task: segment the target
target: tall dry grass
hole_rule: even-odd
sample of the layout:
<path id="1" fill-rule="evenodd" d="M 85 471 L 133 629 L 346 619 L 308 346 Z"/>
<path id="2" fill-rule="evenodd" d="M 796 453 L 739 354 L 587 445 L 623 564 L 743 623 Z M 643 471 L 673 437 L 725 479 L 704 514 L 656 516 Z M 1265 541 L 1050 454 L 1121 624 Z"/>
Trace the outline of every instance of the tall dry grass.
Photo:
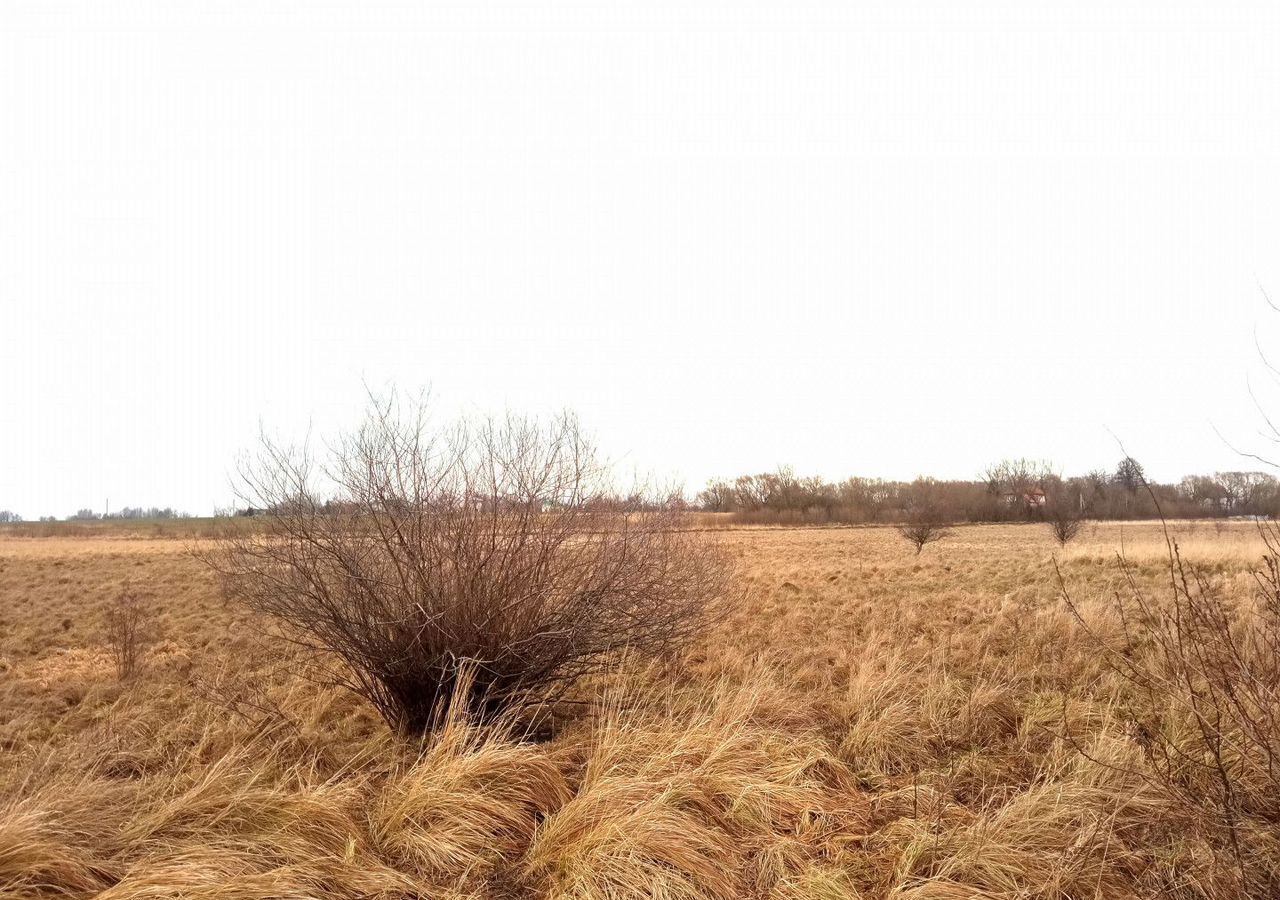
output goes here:
<path id="1" fill-rule="evenodd" d="M 964 527 L 917 559 L 891 529 L 727 531 L 723 545 L 739 561 L 744 595 L 709 635 L 678 658 L 626 661 L 580 684 L 572 704 L 550 710 L 553 738 L 523 742 L 505 722 L 480 725 L 457 713 L 431 738 L 392 737 L 374 710 L 344 691 L 314 688 L 251 618 L 222 603 L 209 577 L 172 541 L 0 539 L 0 896 L 20 898 L 332 897 L 765 898 L 929 898 L 1240 897 L 1252 890 L 1223 858 L 1218 830 L 1195 807 L 1153 778 L 1132 714 L 1141 698 L 1108 664 L 1098 642 L 1121 651 L 1127 639 L 1111 598 L 1130 581 L 1154 593 L 1168 584 L 1156 528 L 1123 525 L 1128 576 L 1115 563 L 1122 527 L 1091 524 L 1063 551 L 1041 525 Z M 1188 524 L 1178 533 L 1183 551 L 1233 604 L 1251 600 L 1260 543 L 1249 529 Z M 127 581 L 147 605 L 157 634 L 140 675 L 119 683 L 101 629 L 111 600 Z M 1260 871 L 1280 858 L 1275 832 L 1260 817 L 1249 848 Z M 1064 607 L 1052 563 L 1055 554 L 1081 620 Z M 1179 739 L 1167 709 L 1142 709 Z"/>

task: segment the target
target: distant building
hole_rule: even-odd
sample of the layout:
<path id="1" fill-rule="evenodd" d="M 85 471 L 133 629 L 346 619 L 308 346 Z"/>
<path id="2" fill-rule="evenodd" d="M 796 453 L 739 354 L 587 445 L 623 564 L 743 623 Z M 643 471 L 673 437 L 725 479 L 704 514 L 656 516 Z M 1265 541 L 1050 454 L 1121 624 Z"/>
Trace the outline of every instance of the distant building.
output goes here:
<path id="1" fill-rule="evenodd" d="M 1046 506 L 1047 498 L 1045 491 L 1039 488 L 1032 488 L 1025 491 L 1008 492 L 1004 496 L 1006 502 L 1009 507 L 1021 506 L 1029 510 L 1037 510 L 1042 509 Z"/>

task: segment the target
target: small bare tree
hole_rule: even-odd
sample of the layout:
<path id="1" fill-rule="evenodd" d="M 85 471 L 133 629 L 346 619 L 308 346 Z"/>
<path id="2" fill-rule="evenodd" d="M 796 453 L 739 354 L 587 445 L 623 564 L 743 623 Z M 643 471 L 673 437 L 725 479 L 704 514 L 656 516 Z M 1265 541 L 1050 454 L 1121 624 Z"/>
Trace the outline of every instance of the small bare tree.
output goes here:
<path id="1" fill-rule="evenodd" d="M 130 679 L 138 672 L 151 634 L 145 608 L 135 593 L 126 585 L 108 608 L 105 633 L 107 644 L 120 680 Z"/>
<path id="2" fill-rule="evenodd" d="M 897 528 L 899 534 L 915 548 L 915 553 L 918 557 L 926 544 L 942 540 L 950 534 L 950 530 L 945 524 L 939 509 L 931 502 L 919 502 L 908 510 L 908 520 Z"/>
<path id="3" fill-rule="evenodd" d="M 224 574 L 229 595 L 284 623 L 287 636 L 311 652 L 326 677 L 371 700 L 391 726 L 407 734 L 431 730 L 455 702 L 481 720 L 560 696 L 576 679 L 597 669 L 618 651 L 662 653 L 700 630 L 708 610 L 724 593 L 727 565 L 705 535 L 685 528 L 681 510 L 631 494 L 623 501 L 574 417 L 565 414 L 546 424 L 519 418 L 460 423 L 438 432 L 429 431 L 422 402 L 402 403 L 393 397 L 373 403 L 364 425 L 329 448 L 329 461 L 318 466 L 307 451 L 292 452 L 265 440 L 260 457 L 243 471 L 242 504 L 266 511 L 258 528 L 229 528 L 221 545 L 202 555 Z"/>
<path id="4" fill-rule="evenodd" d="M 1068 499 L 1057 498 L 1049 503 L 1045 511 L 1045 521 L 1059 545 L 1064 547 L 1078 535 L 1082 521 L 1082 516 L 1078 508 L 1078 504 L 1072 504 Z"/>

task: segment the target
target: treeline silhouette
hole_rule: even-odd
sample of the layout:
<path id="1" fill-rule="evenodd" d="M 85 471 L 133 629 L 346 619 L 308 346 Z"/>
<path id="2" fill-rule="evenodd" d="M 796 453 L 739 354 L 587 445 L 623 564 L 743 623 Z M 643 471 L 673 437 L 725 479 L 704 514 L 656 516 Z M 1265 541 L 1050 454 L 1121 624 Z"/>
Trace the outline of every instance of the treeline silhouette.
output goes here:
<path id="1" fill-rule="evenodd" d="M 161 520 L 194 518 L 190 513 L 176 511 L 172 508 L 146 507 L 125 507 L 114 512 L 106 513 L 98 513 L 91 509 L 83 508 L 66 517 L 65 521 L 74 522 L 129 520 Z M 27 521 L 21 514 L 10 510 L 0 510 L 0 524 L 19 524 Z M 46 515 L 34 520 L 40 523 L 51 523 L 59 521 L 58 516 Z"/>
<path id="2" fill-rule="evenodd" d="M 193 517 L 188 513 L 177 511 L 169 507 L 162 508 L 156 507 L 124 507 L 116 511 L 104 513 L 98 513 L 91 509 L 80 509 L 74 514 L 67 517 L 67 521 L 155 520 L 180 519 Z M 54 517 L 45 517 L 40 521 L 54 521 Z"/>
<path id="3" fill-rule="evenodd" d="M 733 514 L 733 521 L 749 524 L 796 524 L 900 522 L 916 519 L 923 513 L 950 522 L 1004 522 L 1041 520 L 1066 513 L 1082 518 L 1103 519 L 1274 516 L 1280 513 L 1280 480 L 1266 472 L 1238 471 L 1186 476 L 1177 483 L 1158 483 L 1147 479 L 1140 463 L 1127 456 L 1112 470 L 1095 470 L 1082 475 L 1063 477 L 1046 461 L 1015 459 L 1000 461 L 974 480 L 941 480 L 924 476 L 908 482 L 854 476 L 838 482 L 797 475 L 789 466 L 767 473 L 711 480 L 695 499 L 702 511 Z"/>
<path id="4" fill-rule="evenodd" d="M 773 472 L 714 479 L 693 499 L 692 507 L 707 512 L 731 514 L 731 521 L 746 524 L 899 523 L 911 521 L 1007 522 L 1061 519 L 1100 519 L 1280 517 L 1280 479 L 1261 471 L 1228 471 L 1186 476 L 1174 484 L 1147 480 L 1142 465 L 1127 456 L 1112 470 L 1094 470 L 1082 475 L 1062 477 L 1047 460 L 1008 459 L 992 465 L 980 477 L 970 480 L 944 480 L 923 476 L 907 482 L 856 476 L 836 482 L 798 475 L 787 465 Z M 69 522 L 190 519 L 191 514 L 168 507 L 126 507 L 108 514 L 82 509 L 64 519 Z M 215 508 L 214 518 L 256 516 L 280 512 L 265 508 Z M 654 501 L 628 500 L 634 509 L 679 507 L 687 502 L 677 495 Z M 319 504 L 321 513 L 343 513 L 343 504 L 331 500 Z M 24 518 L 10 510 L 0 510 L 0 523 L 21 523 Z M 58 518 L 45 515 L 39 522 L 57 522 Z"/>

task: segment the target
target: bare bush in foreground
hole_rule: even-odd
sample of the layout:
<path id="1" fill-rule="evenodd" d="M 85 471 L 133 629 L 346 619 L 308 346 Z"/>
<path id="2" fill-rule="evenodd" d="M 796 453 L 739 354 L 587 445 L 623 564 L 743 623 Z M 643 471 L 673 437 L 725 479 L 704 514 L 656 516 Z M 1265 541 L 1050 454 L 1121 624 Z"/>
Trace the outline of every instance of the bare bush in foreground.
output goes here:
<path id="1" fill-rule="evenodd" d="M 480 720 L 560 696 L 577 678 L 596 670 L 617 651 L 659 652 L 673 648 L 700 629 L 709 606 L 722 595 L 725 565 L 704 536 L 682 528 L 682 513 L 668 505 L 616 499 L 607 471 L 571 415 L 543 424 L 519 418 L 458 424 L 440 433 L 429 433 L 421 403 L 403 410 L 395 400 L 373 404 L 364 425 L 331 448 L 332 460 L 319 467 L 307 453 L 291 452 L 266 441 L 257 464 L 245 473 L 244 504 L 266 511 L 261 528 L 229 530 L 222 550 L 205 556 L 224 574 L 231 595 L 286 624 L 289 636 L 323 661 L 337 659 L 346 665 L 325 667 L 326 675 L 370 700 L 393 728 L 409 734 L 431 730 L 455 702 Z M 320 499 L 320 481 L 328 482 L 328 499 Z"/>

